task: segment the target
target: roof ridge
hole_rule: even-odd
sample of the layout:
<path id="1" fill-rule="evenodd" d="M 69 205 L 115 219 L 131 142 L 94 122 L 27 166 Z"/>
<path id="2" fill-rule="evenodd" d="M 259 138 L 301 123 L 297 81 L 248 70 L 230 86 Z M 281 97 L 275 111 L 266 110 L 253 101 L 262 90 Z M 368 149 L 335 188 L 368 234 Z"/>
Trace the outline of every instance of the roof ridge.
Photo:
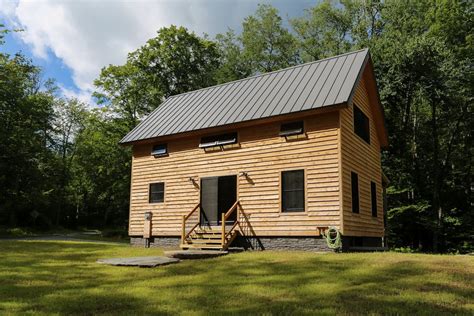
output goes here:
<path id="1" fill-rule="evenodd" d="M 170 99 L 192 93 L 222 86 L 238 82 L 273 74 L 291 69 L 295 69 L 301 67 L 317 63 L 335 58 L 339 58 L 343 56 L 362 52 L 363 51 L 368 51 L 368 47 L 363 49 L 361 49 L 329 57 L 305 63 L 287 67 L 269 72 L 259 74 L 223 83 L 215 85 L 194 90 L 174 95 L 167 98 L 163 103 Z"/>

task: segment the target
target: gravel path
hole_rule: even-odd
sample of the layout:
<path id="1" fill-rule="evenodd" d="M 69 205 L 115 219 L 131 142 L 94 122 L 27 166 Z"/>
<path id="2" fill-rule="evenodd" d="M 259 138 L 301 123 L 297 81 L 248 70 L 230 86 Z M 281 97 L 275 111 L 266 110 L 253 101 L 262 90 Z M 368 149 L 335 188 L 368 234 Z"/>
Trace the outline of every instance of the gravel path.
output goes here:
<path id="1" fill-rule="evenodd" d="M 0 238 L 0 240 L 6 241 L 10 240 L 11 241 L 33 240 L 42 241 L 77 241 L 81 242 L 104 243 L 111 244 L 130 245 L 127 243 L 121 242 L 107 241 L 98 239 L 94 239 L 84 238 L 85 237 L 96 236 L 100 236 L 100 233 L 92 232 L 76 232 L 78 233 L 63 234 L 41 235 L 36 236 L 14 237 L 13 238 L 9 237 L 4 238 Z"/>

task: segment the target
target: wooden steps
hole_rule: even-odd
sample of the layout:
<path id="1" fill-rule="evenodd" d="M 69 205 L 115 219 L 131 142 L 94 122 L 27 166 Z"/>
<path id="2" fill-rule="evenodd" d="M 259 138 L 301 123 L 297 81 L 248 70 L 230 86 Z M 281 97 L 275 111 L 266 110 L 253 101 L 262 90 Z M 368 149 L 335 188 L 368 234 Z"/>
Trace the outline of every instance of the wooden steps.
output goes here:
<path id="1" fill-rule="evenodd" d="M 224 248 L 220 245 L 209 245 L 205 244 L 201 245 L 191 244 L 185 243 L 187 244 L 182 244 L 179 246 L 183 249 L 202 249 L 200 250 L 207 249 L 212 249 L 221 250 Z"/>
<path id="2" fill-rule="evenodd" d="M 238 231 L 232 231 L 223 242 L 222 237 L 222 229 L 220 228 L 198 227 L 188 236 L 180 246 L 180 248 L 185 249 L 205 249 L 222 250 L 226 250 L 239 233 Z"/>

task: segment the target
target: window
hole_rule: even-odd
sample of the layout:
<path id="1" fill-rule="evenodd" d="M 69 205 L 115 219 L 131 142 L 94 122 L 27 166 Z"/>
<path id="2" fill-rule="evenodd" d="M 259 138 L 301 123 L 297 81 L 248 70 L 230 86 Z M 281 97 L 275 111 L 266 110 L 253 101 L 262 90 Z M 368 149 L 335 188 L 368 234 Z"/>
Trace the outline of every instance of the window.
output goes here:
<path id="1" fill-rule="evenodd" d="M 156 158 L 168 155 L 167 146 L 166 144 L 159 144 L 161 145 L 157 145 L 153 146 L 151 154 L 152 155 Z"/>
<path id="2" fill-rule="evenodd" d="M 217 146 L 222 146 L 230 144 L 234 144 L 237 143 L 237 133 L 230 133 L 226 134 L 216 135 L 212 136 L 202 137 L 201 140 L 199 147 L 201 148 L 205 148 Z"/>
<path id="3" fill-rule="evenodd" d="M 304 212 L 305 207 L 304 178 L 304 170 L 296 170 L 292 171 L 286 171 L 282 172 L 281 178 L 282 192 L 282 212 Z"/>
<path id="4" fill-rule="evenodd" d="M 297 121 L 299 122 L 295 122 L 283 124 L 281 126 L 279 135 L 284 137 L 294 135 L 302 134 L 304 130 L 304 126 L 303 121 Z"/>
<path id="5" fill-rule="evenodd" d="M 372 180 L 371 183 L 371 203 L 372 215 L 373 217 L 377 217 L 377 197 L 376 182 L 375 184 Z"/>
<path id="6" fill-rule="evenodd" d="M 358 174 L 353 172 L 351 172 L 351 181 L 352 201 L 352 212 L 355 213 L 359 213 L 359 193 L 358 178 Z"/>
<path id="7" fill-rule="evenodd" d="M 157 203 L 164 202 L 164 183 L 162 182 L 158 183 L 151 183 L 149 187 L 149 203 Z"/>
<path id="8" fill-rule="evenodd" d="M 353 109 L 354 107 L 354 130 L 355 134 L 356 134 L 369 144 L 370 144 L 370 135 L 369 120 L 367 116 L 354 104 Z"/>

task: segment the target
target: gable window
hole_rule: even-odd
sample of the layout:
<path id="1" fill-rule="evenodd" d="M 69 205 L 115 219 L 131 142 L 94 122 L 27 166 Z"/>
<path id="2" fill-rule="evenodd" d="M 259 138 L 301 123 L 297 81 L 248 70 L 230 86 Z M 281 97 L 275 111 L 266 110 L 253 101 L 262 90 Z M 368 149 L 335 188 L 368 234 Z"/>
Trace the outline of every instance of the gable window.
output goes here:
<path id="1" fill-rule="evenodd" d="M 351 183 L 352 203 L 352 212 L 355 213 L 359 213 L 359 191 L 358 174 L 354 172 L 351 172 Z"/>
<path id="2" fill-rule="evenodd" d="M 238 143 L 237 142 L 237 133 L 233 132 L 235 133 L 230 133 L 218 135 L 203 137 L 202 136 L 201 141 L 199 147 L 200 148 L 207 148 L 217 146 L 221 146 Z"/>
<path id="3" fill-rule="evenodd" d="M 158 183 L 151 183 L 149 186 L 149 203 L 159 203 L 164 202 L 164 184 L 165 183 L 162 182 Z"/>
<path id="4" fill-rule="evenodd" d="M 167 148 L 167 144 L 161 144 L 153 146 L 151 154 L 152 155 L 156 158 L 164 156 L 167 156 L 168 154 Z"/>
<path id="5" fill-rule="evenodd" d="M 354 104 L 353 109 L 354 107 L 354 130 L 355 134 L 356 134 L 369 144 L 370 144 L 370 131 L 369 120 L 367 116 Z"/>
<path id="6" fill-rule="evenodd" d="M 282 205 L 282 212 L 304 212 L 305 208 L 305 195 L 304 188 L 305 184 L 304 175 L 304 170 L 293 170 L 291 171 L 283 171 L 281 175 L 281 183 Z"/>
<path id="7" fill-rule="evenodd" d="M 303 121 L 297 121 L 299 122 L 294 122 L 282 124 L 281 126 L 279 135 L 284 137 L 289 136 L 303 134 L 304 130 L 304 126 Z"/>
<path id="8" fill-rule="evenodd" d="M 375 184 L 372 180 L 371 183 L 371 205 L 372 215 L 373 217 L 377 217 L 377 197 L 376 182 Z"/>

